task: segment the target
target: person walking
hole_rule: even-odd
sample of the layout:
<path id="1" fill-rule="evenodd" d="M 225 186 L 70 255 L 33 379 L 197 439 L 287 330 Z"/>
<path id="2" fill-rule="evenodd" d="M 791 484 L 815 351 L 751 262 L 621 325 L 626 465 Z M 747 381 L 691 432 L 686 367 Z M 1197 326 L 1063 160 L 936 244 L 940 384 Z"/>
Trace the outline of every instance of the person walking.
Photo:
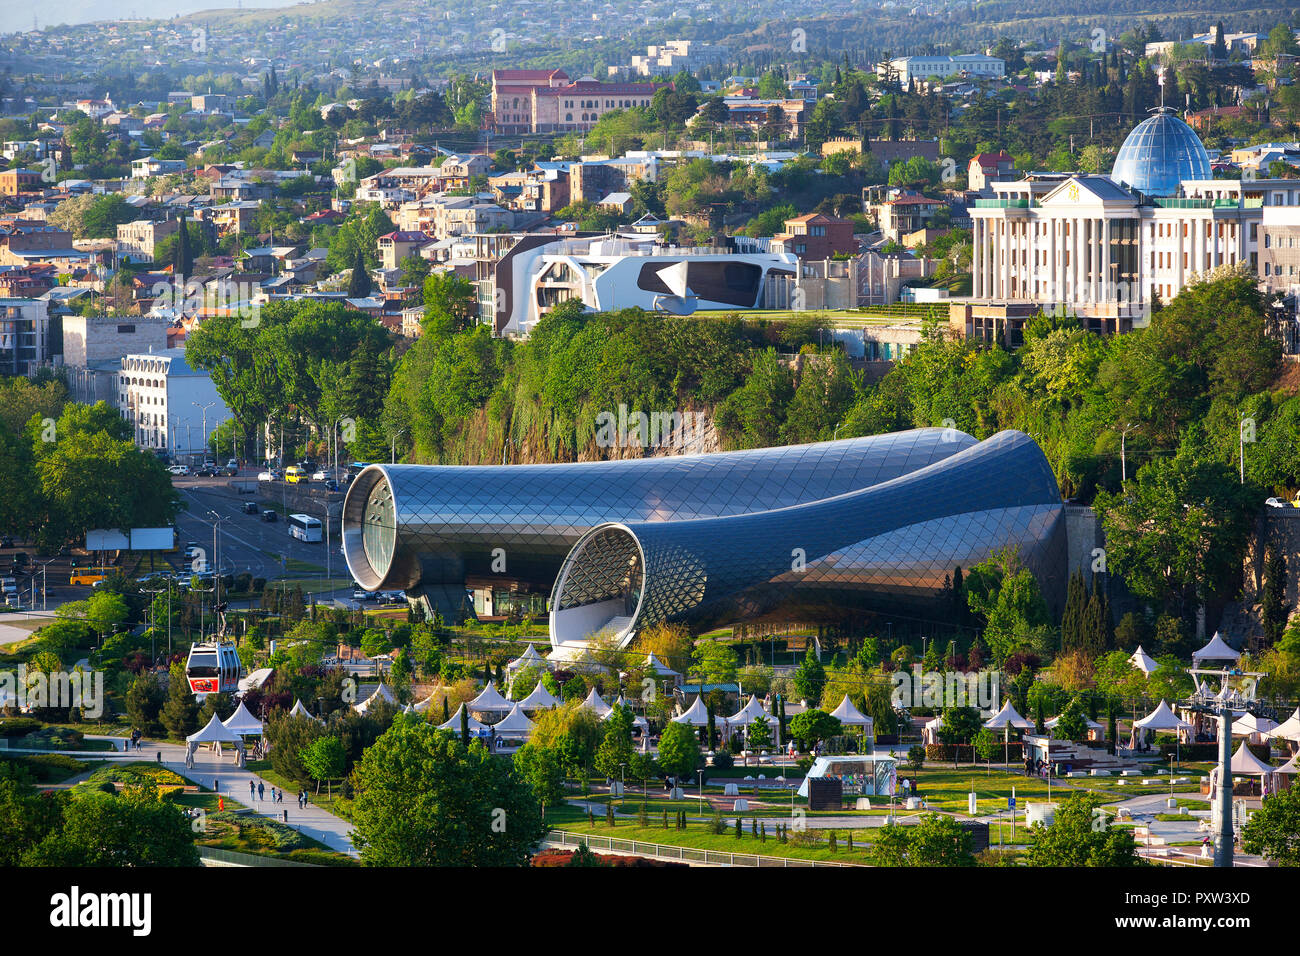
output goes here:
<path id="1" fill-rule="evenodd" d="M 257 798 L 259 802 L 263 799 L 264 789 L 264 785 L 260 780 L 257 784 Z"/>
<path id="2" fill-rule="evenodd" d="M 255 782 L 251 778 L 249 782 L 250 796 L 250 800 L 255 799 L 256 786 Z"/>

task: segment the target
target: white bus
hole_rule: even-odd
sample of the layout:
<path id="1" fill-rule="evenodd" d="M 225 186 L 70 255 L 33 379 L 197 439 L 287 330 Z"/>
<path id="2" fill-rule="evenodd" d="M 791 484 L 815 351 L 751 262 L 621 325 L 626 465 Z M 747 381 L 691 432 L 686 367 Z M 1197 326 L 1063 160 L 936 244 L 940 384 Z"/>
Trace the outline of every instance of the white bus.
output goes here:
<path id="1" fill-rule="evenodd" d="M 287 521 L 289 532 L 292 536 L 306 542 L 320 542 L 322 538 L 322 524 L 320 519 L 304 514 L 290 514 Z"/>

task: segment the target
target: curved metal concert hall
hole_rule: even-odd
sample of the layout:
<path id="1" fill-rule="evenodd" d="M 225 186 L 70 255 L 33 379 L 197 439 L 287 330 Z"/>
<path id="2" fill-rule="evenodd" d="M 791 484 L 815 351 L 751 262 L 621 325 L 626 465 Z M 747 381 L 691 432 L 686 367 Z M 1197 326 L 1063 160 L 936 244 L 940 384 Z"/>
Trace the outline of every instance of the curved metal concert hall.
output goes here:
<path id="1" fill-rule="evenodd" d="M 918 471 L 972 447 L 976 439 L 954 429 L 931 428 L 813 444 L 700 455 L 651 457 L 583 463 L 495 466 L 372 465 L 363 470 L 350 486 L 343 507 L 343 550 L 353 578 L 367 589 L 402 589 L 453 621 L 463 614 L 467 581 L 497 581 L 549 595 L 567 553 L 592 528 L 607 522 L 650 523 L 741 515 L 791 507 L 851 493 Z"/>
<path id="2" fill-rule="evenodd" d="M 956 567 L 967 568 L 1006 546 L 1016 549 L 1050 596 L 1065 587 L 1065 512 L 1051 467 L 1035 442 L 1022 432 L 1006 431 L 923 468 L 852 493 L 805 504 L 734 516 L 648 523 L 612 522 L 595 527 L 582 537 L 565 560 L 552 594 L 550 620 L 553 645 L 580 645 L 593 634 L 606 632 L 625 644 L 640 629 L 661 622 L 685 622 L 697 628 L 750 619 L 792 602 L 874 608 L 933 605 Z"/>

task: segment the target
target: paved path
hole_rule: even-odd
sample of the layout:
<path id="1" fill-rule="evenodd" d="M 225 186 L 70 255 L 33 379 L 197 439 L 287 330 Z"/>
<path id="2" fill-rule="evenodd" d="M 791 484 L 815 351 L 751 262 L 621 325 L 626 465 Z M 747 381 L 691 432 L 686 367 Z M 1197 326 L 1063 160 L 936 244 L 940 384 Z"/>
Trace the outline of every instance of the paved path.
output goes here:
<path id="1" fill-rule="evenodd" d="M 287 825 L 319 841 L 332 849 L 356 858 L 359 854 L 350 838 L 352 827 L 349 822 L 317 806 L 309 804 L 306 809 L 299 809 L 296 799 L 290 802 L 286 793 L 283 803 L 272 804 L 270 798 L 271 784 L 250 771 L 235 766 L 234 750 L 226 749 L 222 757 L 204 749 L 195 753 L 193 769 L 185 766 L 185 748 L 175 744 L 145 740 L 141 749 L 132 753 L 133 758 L 145 761 L 156 761 L 160 752 L 165 767 L 209 789 L 231 801 L 252 809 L 258 814 L 284 823 L 287 812 Z M 249 792 L 249 782 L 264 784 L 264 799 L 259 800 Z"/>
<path id="2" fill-rule="evenodd" d="M 33 635 L 35 628 L 30 626 L 17 626 L 20 622 L 25 624 L 30 621 L 35 621 L 38 627 L 55 619 L 55 612 L 51 610 L 44 611 L 36 610 L 26 610 L 19 612 L 13 612 L 0 615 L 0 646 L 19 643 L 28 639 Z"/>

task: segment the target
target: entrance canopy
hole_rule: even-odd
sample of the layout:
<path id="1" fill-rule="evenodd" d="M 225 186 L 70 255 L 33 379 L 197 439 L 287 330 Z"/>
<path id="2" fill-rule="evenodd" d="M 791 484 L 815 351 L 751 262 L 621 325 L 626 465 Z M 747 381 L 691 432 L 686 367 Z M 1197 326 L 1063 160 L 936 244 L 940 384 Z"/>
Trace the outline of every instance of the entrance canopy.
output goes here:
<path id="1" fill-rule="evenodd" d="M 1224 642 L 1217 631 L 1208 644 L 1192 654 L 1194 663 L 1204 660 L 1215 660 L 1236 661 L 1241 657 L 1240 652 L 1234 650 Z"/>
<path id="2" fill-rule="evenodd" d="M 186 741 L 190 744 L 215 743 L 225 743 L 242 744 L 242 739 L 239 734 L 225 727 L 215 712 L 208 723 L 203 729 L 186 737 Z"/>
<path id="3" fill-rule="evenodd" d="M 262 722 L 252 715 L 241 701 L 235 712 L 223 724 L 226 729 L 238 735 L 262 735 L 264 730 Z"/>
<path id="4" fill-rule="evenodd" d="M 1028 730 L 1034 728 L 1034 723 L 1020 715 L 1012 705 L 1009 698 L 997 713 L 983 724 L 984 728 L 991 730 L 1013 728 Z"/>
<path id="5" fill-rule="evenodd" d="M 489 681 L 482 692 L 472 701 L 468 705 L 471 712 L 492 713 L 507 713 L 514 708 L 514 704 L 501 695 L 493 683 Z"/>
<path id="6" fill-rule="evenodd" d="M 519 702 L 520 707 L 526 711 L 530 710 L 534 711 L 544 709 L 549 709 L 563 703 L 560 699 L 551 694 L 540 680 L 533 690 Z"/>
<path id="7" fill-rule="evenodd" d="M 846 693 L 841 702 L 829 715 L 839 720 L 842 725 L 849 726 L 860 726 L 864 727 L 872 725 L 872 718 L 863 715 Z"/>
<path id="8" fill-rule="evenodd" d="M 1273 773 L 1275 769 L 1260 759 L 1250 749 L 1243 740 L 1231 760 L 1230 767 L 1232 774 L 1251 775 L 1261 775 Z"/>
<path id="9" fill-rule="evenodd" d="M 453 731 L 458 732 L 461 728 L 462 711 L 464 711 L 466 706 L 463 702 L 455 713 L 451 716 L 449 720 L 439 726 L 438 729 Z M 487 730 L 487 725 L 480 722 L 471 715 L 469 715 L 467 725 L 468 729 L 471 734 L 479 731 Z"/>
<path id="10" fill-rule="evenodd" d="M 1287 739 L 1300 742 L 1300 706 L 1292 715 L 1272 730 L 1266 735 L 1270 738 Z"/>
<path id="11" fill-rule="evenodd" d="M 313 715 L 307 710 L 300 700 L 295 700 L 294 706 L 289 713 L 289 717 L 304 717 L 320 721 L 320 718 Z"/>
<path id="12" fill-rule="evenodd" d="M 766 712 L 758 701 L 756 695 L 752 694 L 748 702 L 736 713 L 725 719 L 728 724 L 743 725 L 749 725 L 756 719 L 761 718 L 771 721 L 772 717 Z"/>
<path id="13" fill-rule="evenodd" d="M 594 686 L 580 706 L 583 709 L 590 710 L 602 718 L 610 712 L 611 708 L 596 691 Z"/>
<path id="14" fill-rule="evenodd" d="M 1177 717 L 1163 698 L 1158 707 L 1145 717 L 1135 722 L 1134 726 L 1149 731 L 1157 731 L 1166 730 L 1173 731 L 1190 729 L 1191 725 Z"/>
<path id="15" fill-rule="evenodd" d="M 1140 645 L 1129 660 L 1132 665 L 1148 675 L 1156 670 L 1158 666 L 1156 661 L 1146 654 Z"/>
<path id="16" fill-rule="evenodd" d="M 693 726 L 700 727 L 708 725 L 708 713 L 701 696 L 697 696 L 692 706 L 680 715 L 672 718 L 672 722 L 687 724 Z"/>

